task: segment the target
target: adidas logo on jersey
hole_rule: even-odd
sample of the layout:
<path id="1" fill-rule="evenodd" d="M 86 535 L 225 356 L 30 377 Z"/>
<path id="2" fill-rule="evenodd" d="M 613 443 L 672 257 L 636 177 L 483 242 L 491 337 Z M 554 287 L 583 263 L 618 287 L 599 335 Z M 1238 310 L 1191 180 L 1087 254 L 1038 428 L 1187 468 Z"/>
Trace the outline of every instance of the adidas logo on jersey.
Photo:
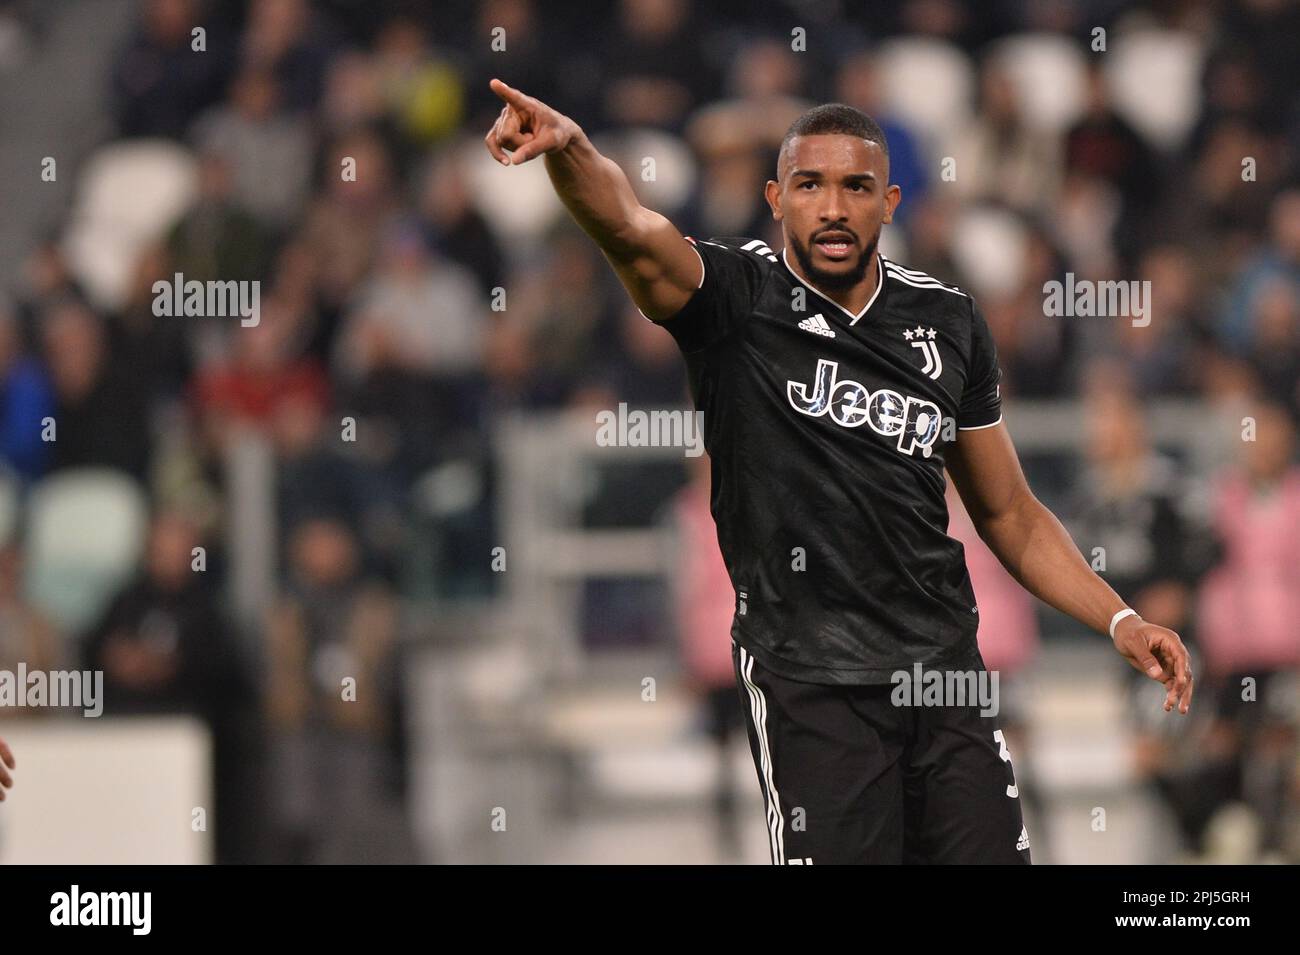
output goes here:
<path id="1" fill-rule="evenodd" d="M 1028 849 L 1030 845 L 1026 827 L 1023 826 L 1015 848 L 1019 851 Z"/>
<path id="2" fill-rule="evenodd" d="M 818 313 L 798 323 L 798 327 L 807 331 L 830 338 L 835 338 L 835 332 L 830 327 L 822 315 Z"/>

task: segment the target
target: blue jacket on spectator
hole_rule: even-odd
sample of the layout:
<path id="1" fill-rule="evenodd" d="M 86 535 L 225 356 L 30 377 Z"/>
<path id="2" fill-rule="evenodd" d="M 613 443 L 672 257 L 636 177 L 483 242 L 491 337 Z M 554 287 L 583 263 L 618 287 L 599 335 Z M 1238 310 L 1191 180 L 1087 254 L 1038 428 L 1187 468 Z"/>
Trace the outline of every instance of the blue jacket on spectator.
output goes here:
<path id="1" fill-rule="evenodd" d="M 52 388 L 46 372 L 35 359 L 25 358 L 16 362 L 6 377 L 0 380 L 0 457 L 25 479 L 33 479 L 43 474 L 48 462 L 48 446 L 41 440 L 42 420 L 54 413 L 55 403 Z"/>

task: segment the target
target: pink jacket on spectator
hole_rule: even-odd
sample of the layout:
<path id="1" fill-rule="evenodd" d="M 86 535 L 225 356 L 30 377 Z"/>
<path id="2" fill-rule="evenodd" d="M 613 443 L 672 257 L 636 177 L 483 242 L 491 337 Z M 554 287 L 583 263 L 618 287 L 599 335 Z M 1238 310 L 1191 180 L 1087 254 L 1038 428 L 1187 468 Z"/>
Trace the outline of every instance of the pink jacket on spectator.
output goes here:
<path id="1" fill-rule="evenodd" d="M 676 618 L 687 675 L 703 687 L 715 687 L 735 684 L 730 634 L 735 606 L 734 590 L 718 544 L 716 528 L 710 512 L 708 487 L 690 484 L 680 493 L 673 504 L 680 547 L 676 556 Z"/>
<path id="2" fill-rule="evenodd" d="M 1210 673 L 1221 675 L 1242 671 L 1288 668 L 1300 664 L 1300 468 L 1291 469 L 1273 493 L 1262 496 L 1252 489 L 1245 474 L 1231 473 L 1221 480 L 1214 493 L 1214 526 L 1226 549 L 1223 562 L 1208 574 L 1199 593 L 1199 638 Z"/>
<path id="3" fill-rule="evenodd" d="M 948 535 L 962 542 L 979 612 L 978 643 L 986 667 L 1010 677 L 1031 660 L 1038 648 L 1039 634 L 1032 598 L 1007 571 L 979 536 L 958 496 L 950 487 L 947 496 L 950 517 Z"/>

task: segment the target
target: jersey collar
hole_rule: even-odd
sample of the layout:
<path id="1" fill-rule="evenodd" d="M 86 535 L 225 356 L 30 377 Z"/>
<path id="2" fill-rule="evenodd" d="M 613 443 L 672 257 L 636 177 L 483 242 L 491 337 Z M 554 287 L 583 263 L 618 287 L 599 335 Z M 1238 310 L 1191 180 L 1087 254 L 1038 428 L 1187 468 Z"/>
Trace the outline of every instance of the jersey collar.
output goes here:
<path id="1" fill-rule="evenodd" d="M 877 287 L 868 301 L 856 315 L 846 308 L 825 295 L 799 276 L 790 266 L 787 257 L 787 249 L 783 248 L 781 255 L 782 262 L 793 277 L 801 284 L 839 310 L 850 319 L 849 324 L 853 325 L 867 313 L 880 295 L 885 283 L 884 263 L 881 253 L 877 251 L 878 280 Z"/>

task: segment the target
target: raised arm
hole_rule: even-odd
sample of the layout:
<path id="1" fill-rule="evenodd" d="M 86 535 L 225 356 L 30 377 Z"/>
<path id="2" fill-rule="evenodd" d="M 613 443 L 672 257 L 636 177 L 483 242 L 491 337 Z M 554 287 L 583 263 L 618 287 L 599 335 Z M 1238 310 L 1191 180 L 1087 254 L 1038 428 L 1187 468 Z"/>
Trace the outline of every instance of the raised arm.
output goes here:
<path id="1" fill-rule="evenodd" d="M 494 78 L 489 86 L 506 104 L 484 141 L 490 154 L 505 166 L 518 165 L 542 155 L 555 191 L 580 227 L 597 243 L 641 312 L 654 321 L 668 320 L 684 307 L 703 280 L 703 266 L 697 253 L 667 218 L 641 205 L 623 171 L 610 159 L 598 153 L 576 122 L 541 102 Z"/>
<path id="2" fill-rule="evenodd" d="M 959 431 L 956 443 L 947 454 L 949 472 L 978 533 L 1011 574 L 1033 595 L 1101 633 L 1108 633 L 1110 620 L 1126 606 L 1113 589 L 1092 570 L 1061 523 L 1030 491 L 1005 425 L 1000 423 L 990 427 Z M 1184 715 L 1189 709 L 1194 688 L 1187 652 L 1176 632 L 1131 615 L 1120 620 L 1115 630 L 1115 648 L 1137 669 L 1166 686 L 1165 711 L 1177 706 Z"/>

